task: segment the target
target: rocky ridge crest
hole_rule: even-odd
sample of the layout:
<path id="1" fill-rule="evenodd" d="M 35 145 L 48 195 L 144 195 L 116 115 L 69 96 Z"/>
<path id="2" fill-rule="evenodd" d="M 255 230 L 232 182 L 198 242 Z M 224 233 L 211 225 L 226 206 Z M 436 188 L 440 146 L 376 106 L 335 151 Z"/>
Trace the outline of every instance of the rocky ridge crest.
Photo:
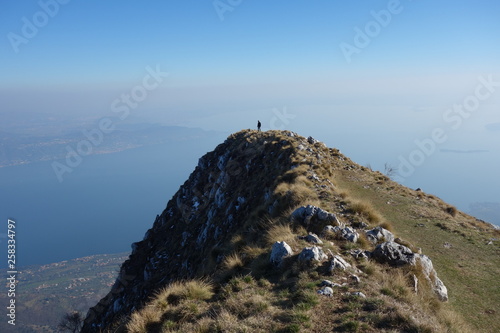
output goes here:
<path id="1" fill-rule="evenodd" d="M 157 216 L 152 227 L 139 242 L 132 244 L 132 252 L 121 268 L 118 277 L 109 294 L 89 311 L 82 332 L 106 331 L 124 324 L 130 315 L 144 307 L 158 290 L 176 281 L 216 276 L 227 257 L 239 248 L 234 235 L 241 235 L 246 243 L 259 242 L 269 230 L 265 221 L 277 218 L 302 227 L 301 241 L 310 244 L 301 248 L 292 248 L 285 239 L 276 239 L 266 256 L 268 263 L 278 271 L 292 262 L 297 262 L 334 276 L 340 272 L 358 284 L 363 273 L 356 266 L 356 262 L 373 259 L 392 266 L 422 266 L 423 275 L 431 284 L 438 298 L 447 301 L 447 290 L 434 269 L 430 258 L 411 249 L 396 239 L 389 230 L 375 225 L 376 219 L 355 212 L 342 201 L 332 177 L 337 169 L 349 170 L 358 166 L 340 153 L 311 138 L 305 138 L 289 131 L 242 131 L 232 135 L 213 151 L 200 158 L 198 165 L 189 178 L 168 203 L 162 214 Z M 345 285 L 326 280 L 316 289 L 319 295 L 331 296 L 335 287 Z M 361 289 L 351 293 L 357 297 L 367 297 Z M 344 250 L 341 254 L 333 243 L 341 243 Z M 415 291 L 419 279 L 415 276 Z"/>

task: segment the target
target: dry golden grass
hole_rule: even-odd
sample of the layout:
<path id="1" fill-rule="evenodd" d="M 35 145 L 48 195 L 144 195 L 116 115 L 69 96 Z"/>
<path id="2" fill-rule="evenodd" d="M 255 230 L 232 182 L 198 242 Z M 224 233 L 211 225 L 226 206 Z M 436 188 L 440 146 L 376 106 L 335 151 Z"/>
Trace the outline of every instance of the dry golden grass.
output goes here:
<path id="1" fill-rule="evenodd" d="M 379 226 L 393 233 L 395 232 L 393 226 L 390 222 L 386 221 L 383 222 L 378 225 Z"/>
<path id="2" fill-rule="evenodd" d="M 236 270 L 241 269 L 244 265 L 243 261 L 240 256 L 236 253 L 234 253 L 230 255 L 225 257 L 222 267 L 227 270 Z"/>
<path id="3" fill-rule="evenodd" d="M 147 306 L 140 311 L 134 312 L 131 316 L 130 321 L 126 324 L 126 328 L 127 332 L 132 333 L 148 333 L 150 330 L 152 325 L 160 323 L 162 312 L 157 309 L 156 307 L 152 306 Z"/>
<path id="4" fill-rule="evenodd" d="M 366 201 L 354 200 L 348 200 L 348 207 L 351 212 L 352 213 L 367 219 L 369 223 L 373 224 L 380 223 L 384 220 L 381 215 L 370 203 Z"/>
<path id="5" fill-rule="evenodd" d="M 317 193 L 308 186 L 301 183 L 289 183 L 283 182 L 277 186 L 273 194 L 282 200 L 281 201 L 289 207 L 296 206 L 305 202 L 317 201 L 318 197 Z M 287 208 L 286 206 L 282 208 Z"/>
<path id="6" fill-rule="evenodd" d="M 263 254 L 268 250 L 264 248 L 256 245 L 249 245 L 244 247 L 243 247 L 241 251 L 241 256 L 247 261 L 251 261 Z"/>
<path id="7" fill-rule="evenodd" d="M 289 224 L 279 224 L 271 227 L 265 236 L 265 241 L 268 246 L 272 246 L 276 242 L 284 241 L 290 245 L 296 243 L 297 237 L 293 232 Z"/>
<path id="8" fill-rule="evenodd" d="M 157 292 L 155 298 L 156 302 L 160 302 L 164 301 L 171 305 L 176 305 L 181 301 L 186 299 L 189 300 L 207 300 L 211 298 L 214 294 L 213 288 L 212 284 L 206 281 L 202 280 L 192 280 L 184 282 L 175 282 L 171 284 Z"/>

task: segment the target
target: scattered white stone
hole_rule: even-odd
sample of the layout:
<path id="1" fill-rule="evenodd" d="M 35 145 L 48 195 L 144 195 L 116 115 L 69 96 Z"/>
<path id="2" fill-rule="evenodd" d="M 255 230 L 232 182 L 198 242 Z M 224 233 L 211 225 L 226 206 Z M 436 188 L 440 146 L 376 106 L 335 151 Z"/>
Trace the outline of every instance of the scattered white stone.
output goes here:
<path id="1" fill-rule="evenodd" d="M 312 246 L 314 247 L 305 247 L 299 255 L 297 260 L 305 262 L 316 261 L 322 261 L 327 259 L 328 258 L 321 248 L 316 246 Z"/>
<path id="2" fill-rule="evenodd" d="M 300 239 L 304 239 L 306 241 L 310 243 L 319 244 L 323 244 L 323 242 L 317 235 L 313 233 L 309 233 L 308 235 L 303 237 L 299 237 Z"/>
<path id="3" fill-rule="evenodd" d="M 324 288 L 317 291 L 318 294 L 323 295 L 328 297 L 332 297 L 333 295 L 333 289 L 330 287 L 324 287 Z"/>
<path id="4" fill-rule="evenodd" d="M 395 238 L 393 234 L 389 231 L 379 226 L 365 232 L 367 239 L 374 244 L 378 243 L 379 241 L 392 242 L 396 239 Z"/>
<path id="5" fill-rule="evenodd" d="M 272 247 L 270 258 L 271 263 L 272 263 L 277 266 L 281 266 L 283 259 L 292 255 L 293 255 L 293 252 L 291 248 L 286 242 L 282 241 L 283 242 L 275 242 Z"/>
<path id="6" fill-rule="evenodd" d="M 348 263 L 341 257 L 335 254 L 330 264 L 329 271 L 330 273 L 334 273 L 337 270 L 344 271 L 348 268 L 352 266 Z"/>
<path id="7" fill-rule="evenodd" d="M 311 205 L 306 205 L 308 206 L 303 206 L 296 209 L 291 215 L 291 220 L 307 225 L 309 225 L 316 220 L 329 222 L 340 226 L 340 222 L 335 215 L 324 210 L 318 207 Z"/>

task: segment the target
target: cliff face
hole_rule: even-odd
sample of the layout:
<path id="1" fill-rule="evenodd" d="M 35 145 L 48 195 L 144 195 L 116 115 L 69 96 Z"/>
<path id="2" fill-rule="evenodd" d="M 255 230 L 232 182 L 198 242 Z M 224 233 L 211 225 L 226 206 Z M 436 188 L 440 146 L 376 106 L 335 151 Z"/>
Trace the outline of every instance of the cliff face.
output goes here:
<path id="1" fill-rule="evenodd" d="M 341 318 L 346 314 L 331 304 L 347 302 L 347 295 L 365 298 L 362 309 L 351 314 L 366 326 L 364 331 L 405 330 L 427 331 L 425 325 L 432 323 L 431 330 L 440 330 L 454 320 L 439 319 L 432 300 L 448 301 L 448 292 L 426 251 L 439 242 L 427 243 L 442 232 L 454 231 L 457 225 L 462 225 L 464 236 L 471 230 L 491 231 L 487 225 L 451 208 L 439 199 L 419 191 L 413 191 L 391 181 L 388 177 L 355 164 L 336 149 L 327 148 L 324 144 L 288 131 L 242 131 L 232 135 L 213 151 L 200 158 L 198 165 L 145 235 L 142 241 L 132 244 L 131 256 L 123 264 L 116 282 L 107 296 L 88 312 L 82 332 L 133 331 L 161 332 L 161 325 L 168 325 L 167 331 L 196 331 L 233 332 L 227 325 L 227 316 L 236 316 L 237 326 L 252 331 L 295 331 L 301 326 L 290 319 L 290 311 L 304 305 L 296 300 L 327 296 L 329 301 L 311 303 L 317 308 L 301 310 L 300 316 L 337 321 L 339 330 L 347 330 Z M 227 291 L 228 279 L 235 276 L 248 276 L 245 283 L 254 279 L 266 279 L 266 283 L 252 284 L 255 293 L 262 294 L 259 303 L 272 314 L 261 321 L 243 322 L 254 315 L 238 313 Z M 193 305 L 197 315 L 176 314 L 180 296 L 157 300 L 173 282 L 201 279 L 210 279 L 217 290 L 227 290 Z M 150 323 L 129 325 L 131 318 L 139 318 L 145 308 L 156 311 Z M 303 285 L 313 286 L 316 280 L 318 288 L 296 294 Z M 205 328 L 181 327 L 184 321 L 192 325 L 199 320 Z M 319 332 L 318 324 L 305 323 L 303 328 Z M 451 277 L 455 274 L 442 259 L 439 263 Z M 395 226 L 402 232 L 395 235 L 389 229 Z M 430 245 L 419 250 L 420 242 Z M 395 310 L 401 318 L 393 318 Z"/>

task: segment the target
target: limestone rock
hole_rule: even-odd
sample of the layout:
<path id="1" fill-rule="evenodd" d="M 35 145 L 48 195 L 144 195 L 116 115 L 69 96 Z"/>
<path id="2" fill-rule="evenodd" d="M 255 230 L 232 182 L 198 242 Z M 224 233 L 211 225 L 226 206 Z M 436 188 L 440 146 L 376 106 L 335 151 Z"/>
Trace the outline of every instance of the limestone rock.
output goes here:
<path id="1" fill-rule="evenodd" d="M 355 284 L 359 284 L 360 282 L 360 278 L 356 275 L 351 275 L 349 278 L 351 282 L 351 283 Z"/>
<path id="2" fill-rule="evenodd" d="M 335 215 L 324 210 L 318 207 L 311 205 L 306 205 L 308 206 L 303 206 L 296 209 L 291 215 L 291 220 L 297 222 L 301 223 L 307 226 L 316 221 L 322 221 L 335 224 L 340 226 L 340 222 Z"/>
<path id="3" fill-rule="evenodd" d="M 388 263 L 393 266 L 413 265 L 414 267 L 417 263 L 421 264 L 423 273 L 430 282 L 434 291 L 439 299 L 445 303 L 448 299 L 448 294 L 447 289 L 443 282 L 438 277 L 430 258 L 422 254 L 414 253 L 407 247 L 394 242 L 385 242 L 377 246 L 373 253 L 373 257 L 378 261 L 384 263 Z"/>
<path id="4" fill-rule="evenodd" d="M 283 259 L 292 255 L 293 255 L 293 252 L 291 248 L 286 242 L 282 241 L 283 242 L 275 242 L 272 247 L 270 258 L 271 263 L 272 263 L 277 266 L 281 266 Z"/>
<path id="5" fill-rule="evenodd" d="M 308 235 L 303 237 L 299 237 L 299 238 L 304 240 L 310 243 L 319 244 L 323 244 L 323 242 L 317 235 L 313 233 L 309 233 Z"/>
<path id="6" fill-rule="evenodd" d="M 333 289 L 330 287 L 325 287 L 317 291 L 318 294 L 323 295 L 328 297 L 332 297 L 333 295 Z"/>
<path id="7" fill-rule="evenodd" d="M 308 143 L 310 144 L 314 144 L 319 142 L 319 141 L 315 139 L 311 136 L 310 135 L 307 139 Z"/>
<path id="8" fill-rule="evenodd" d="M 348 268 L 352 266 L 347 262 L 340 256 L 336 255 L 335 254 L 330 264 L 329 271 L 329 272 L 333 274 L 336 270 L 344 271 Z"/>
<path id="9" fill-rule="evenodd" d="M 298 260 L 303 262 L 320 261 L 327 259 L 326 255 L 320 247 L 314 246 L 312 247 L 307 247 L 302 250 L 298 257 Z"/>
<path id="10" fill-rule="evenodd" d="M 323 230 L 324 233 L 333 233 L 337 235 L 339 237 L 351 242 L 357 242 L 359 235 L 353 228 L 347 227 L 343 227 L 327 225 Z"/>
<path id="11" fill-rule="evenodd" d="M 439 300 L 444 302 L 448 301 L 448 292 L 446 287 L 442 281 L 441 281 L 437 275 L 437 273 L 433 267 L 431 259 L 427 255 L 416 254 L 417 258 L 421 265 L 424 273 L 426 277 L 431 283 L 433 290 L 436 294 L 438 296 Z"/>
<path id="12" fill-rule="evenodd" d="M 360 249 L 355 249 L 357 250 L 353 250 L 349 253 L 355 258 L 358 259 L 365 259 L 365 260 L 370 258 L 372 254 L 370 251 L 368 251 Z"/>
<path id="13" fill-rule="evenodd" d="M 371 243 L 375 244 L 381 241 L 389 242 L 393 242 L 395 239 L 394 235 L 389 231 L 379 226 L 365 232 L 367 238 Z"/>
<path id="14" fill-rule="evenodd" d="M 373 258 L 382 263 L 387 263 L 393 266 L 414 265 L 416 261 L 415 254 L 407 247 L 394 242 L 385 242 L 378 245 L 375 249 L 372 254 Z"/>

